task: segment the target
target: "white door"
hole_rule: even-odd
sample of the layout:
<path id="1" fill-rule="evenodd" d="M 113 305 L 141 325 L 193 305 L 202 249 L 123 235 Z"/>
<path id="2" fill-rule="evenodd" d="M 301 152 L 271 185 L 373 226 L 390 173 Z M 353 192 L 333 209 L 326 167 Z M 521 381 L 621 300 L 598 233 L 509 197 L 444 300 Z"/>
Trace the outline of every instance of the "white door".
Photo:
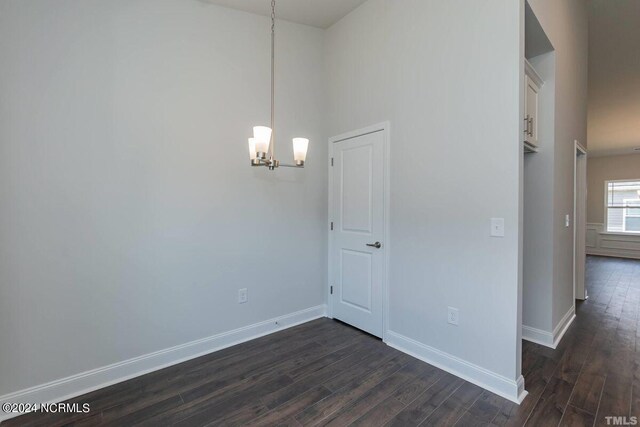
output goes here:
<path id="1" fill-rule="evenodd" d="M 333 226 L 330 251 L 332 295 L 333 317 L 345 322 L 378 337 L 382 337 L 383 325 L 383 295 L 382 286 L 384 270 L 385 235 L 384 224 L 384 152 L 385 134 L 383 130 L 333 142 L 332 190 L 333 200 L 331 201 Z"/>

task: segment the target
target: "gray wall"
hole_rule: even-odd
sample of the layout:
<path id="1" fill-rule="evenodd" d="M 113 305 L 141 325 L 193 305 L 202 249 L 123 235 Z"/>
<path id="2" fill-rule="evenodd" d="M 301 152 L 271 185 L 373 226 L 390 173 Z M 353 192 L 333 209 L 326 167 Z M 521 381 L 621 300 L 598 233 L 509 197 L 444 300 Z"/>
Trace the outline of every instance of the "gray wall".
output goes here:
<path id="1" fill-rule="evenodd" d="M 524 240 L 523 281 L 523 325 L 545 331 L 552 332 L 552 295 L 554 256 L 553 249 L 554 223 L 553 206 L 555 126 L 556 56 L 554 51 L 528 59 L 544 82 L 539 94 L 539 153 L 524 155 L 524 219 L 523 236 Z"/>
<path id="2" fill-rule="evenodd" d="M 324 128 L 323 31 L 286 23 L 278 24 L 278 127 L 282 160 L 292 160 L 291 137 L 306 134 L 311 140 L 307 169 L 271 172 L 249 168 L 247 142 L 252 125 L 269 121 L 269 19 L 213 6 L 197 0 L 29 0 L 0 1 L 0 347 L 0 395 L 324 303 L 326 276 L 326 138 Z M 237 288 L 249 288 L 249 304 L 237 305 Z"/>
<path id="3" fill-rule="evenodd" d="M 534 325 L 548 325 L 547 315 L 549 304 L 553 305 L 549 333 L 555 328 L 574 303 L 573 294 L 573 223 L 574 185 L 573 168 L 575 156 L 574 140 L 578 140 L 582 145 L 587 146 L 587 65 L 588 24 L 586 3 L 582 0 L 528 0 L 533 10 L 555 49 L 555 129 L 553 149 L 553 184 L 546 190 L 553 194 L 553 201 L 549 213 L 552 219 L 552 238 L 548 243 L 547 250 L 553 253 L 552 264 L 552 276 L 540 280 L 548 280 L 551 284 L 551 297 L 532 301 L 525 298 L 524 303 L 526 320 Z M 565 227 L 565 214 L 571 215 L 571 227 Z"/>
<path id="4" fill-rule="evenodd" d="M 639 145 L 640 125 L 640 101 L 640 78 L 640 42 L 640 2 L 636 0 L 585 0 L 589 6 L 589 110 L 588 133 L 590 141 L 590 153 L 613 154 L 633 153 L 633 149 Z"/>
<path id="5" fill-rule="evenodd" d="M 485 2 L 418 0 L 370 0 L 327 31 L 326 50 L 329 96 L 329 134 L 335 135 L 386 120 L 391 122 L 391 201 L 390 330 L 513 380 L 520 376 L 518 285 L 520 171 L 520 102 L 523 43 L 521 33 L 522 6 L 517 2 Z M 491 217 L 505 217 L 506 238 L 490 238 Z M 460 326 L 447 325 L 447 305 L 460 309 Z"/>

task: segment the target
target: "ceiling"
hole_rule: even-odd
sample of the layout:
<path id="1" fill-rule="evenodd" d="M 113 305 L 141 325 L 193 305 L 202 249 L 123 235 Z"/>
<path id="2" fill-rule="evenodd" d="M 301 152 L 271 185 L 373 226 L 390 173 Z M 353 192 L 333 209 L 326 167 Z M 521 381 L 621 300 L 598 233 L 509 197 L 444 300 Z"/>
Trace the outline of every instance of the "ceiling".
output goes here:
<path id="1" fill-rule="evenodd" d="M 640 0 L 589 0 L 589 97 L 588 144 L 590 154 L 621 154 L 634 152 L 634 148 L 640 148 Z"/>
<path id="2" fill-rule="evenodd" d="M 276 7 L 277 18 L 289 21 L 325 29 L 329 27 L 338 21 L 367 0 L 277 0 Z M 202 0 L 209 3 L 257 14 L 267 16 L 271 16 L 271 2 L 268 0 Z"/>

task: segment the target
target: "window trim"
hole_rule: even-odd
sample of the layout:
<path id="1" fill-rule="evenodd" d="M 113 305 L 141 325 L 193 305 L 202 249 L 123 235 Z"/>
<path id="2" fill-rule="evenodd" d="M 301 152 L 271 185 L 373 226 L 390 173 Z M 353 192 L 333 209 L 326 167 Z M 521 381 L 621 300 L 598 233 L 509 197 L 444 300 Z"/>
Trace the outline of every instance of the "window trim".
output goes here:
<path id="1" fill-rule="evenodd" d="M 604 185 L 604 221 L 603 228 L 604 232 L 602 234 L 634 235 L 639 236 L 640 232 L 628 231 L 609 231 L 608 227 L 609 223 L 608 213 L 609 213 L 608 195 L 609 191 L 609 184 L 612 183 L 639 182 L 640 182 L 640 178 L 636 179 L 625 179 L 605 180 Z M 623 209 L 623 227 L 626 228 L 624 220 L 624 214 L 625 208 L 621 208 Z M 640 195 L 638 198 L 640 199 Z"/>

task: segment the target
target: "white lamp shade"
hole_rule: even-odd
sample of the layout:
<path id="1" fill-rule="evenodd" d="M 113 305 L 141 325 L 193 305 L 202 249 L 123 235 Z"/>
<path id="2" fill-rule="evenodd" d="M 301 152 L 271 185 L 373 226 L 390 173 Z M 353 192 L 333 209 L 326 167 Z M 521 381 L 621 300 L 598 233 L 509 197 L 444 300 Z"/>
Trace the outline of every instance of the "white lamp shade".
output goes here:
<path id="1" fill-rule="evenodd" d="M 255 138 L 249 138 L 248 141 L 249 148 L 250 160 L 256 160 L 257 157 L 256 144 Z"/>
<path id="2" fill-rule="evenodd" d="M 309 140 L 305 138 L 293 138 L 294 159 L 296 162 L 300 161 L 305 162 L 308 148 Z"/>
<path id="3" fill-rule="evenodd" d="M 262 126 L 257 126 L 253 128 L 256 147 L 256 151 L 262 153 L 267 153 L 269 148 L 272 133 L 272 129 L 268 127 Z"/>

